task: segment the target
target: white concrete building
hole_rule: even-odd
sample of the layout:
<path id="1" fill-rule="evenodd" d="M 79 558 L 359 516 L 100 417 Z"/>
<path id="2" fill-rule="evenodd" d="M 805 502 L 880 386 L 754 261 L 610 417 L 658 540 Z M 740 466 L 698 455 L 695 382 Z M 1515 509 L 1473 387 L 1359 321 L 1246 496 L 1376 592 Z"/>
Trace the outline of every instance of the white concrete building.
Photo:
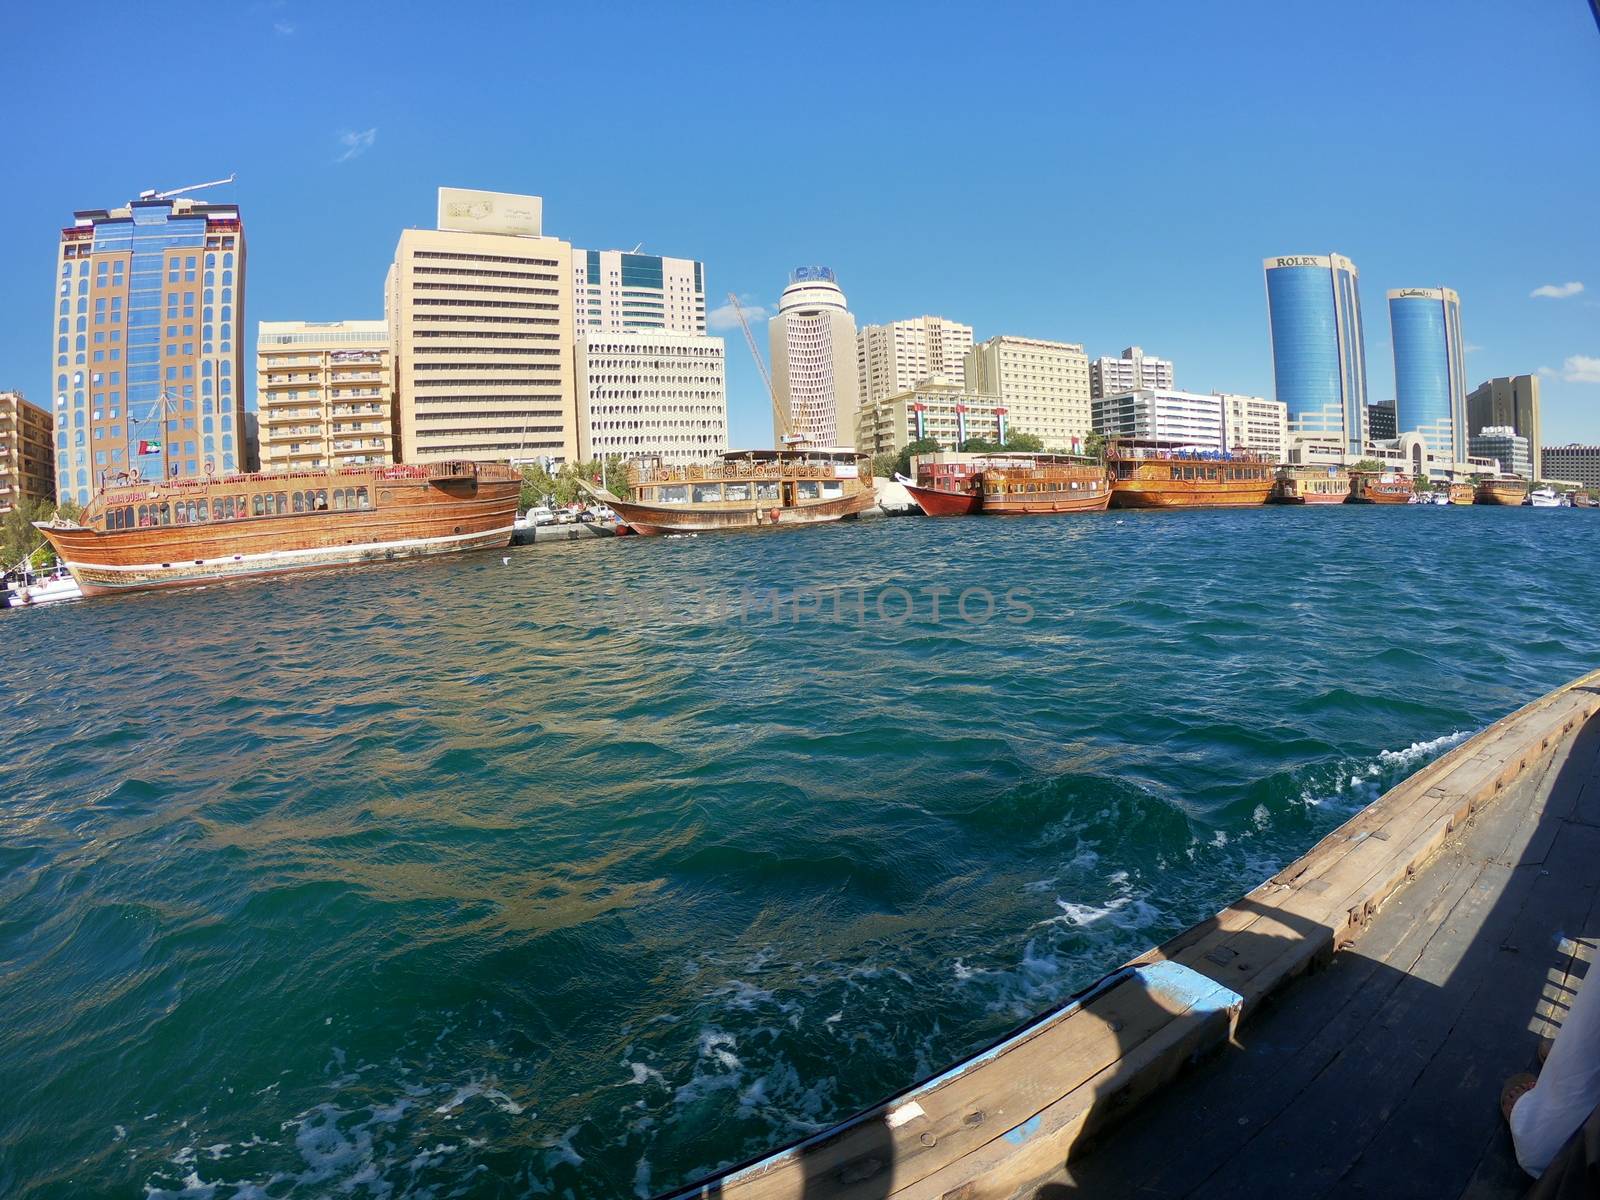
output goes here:
<path id="1" fill-rule="evenodd" d="M 963 377 L 965 356 L 973 346 L 973 328 L 935 315 L 860 328 L 857 338 L 858 382 L 862 404 L 869 404 L 888 396 L 902 393 L 935 376 L 958 380 Z"/>
<path id="2" fill-rule="evenodd" d="M 1090 364 L 1090 379 L 1091 399 L 1120 393 L 1147 389 L 1172 390 L 1175 386 L 1173 362 L 1168 360 L 1146 355 L 1140 346 L 1131 346 L 1123 350 L 1120 358 L 1100 357 Z"/>
<path id="3" fill-rule="evenodd" d="M 1286 453 L 1288 428 L 1286 403 L 1254 396 L 1216 393 L 1223 406 L 1225 448 L 1251 450 L 1270 457 L 1275 462 L 1282 462 Z"/>
<path id="4" fill-rule="evenodd" d="M 778 314 L 769 321 L 769 346 L 776 402 L 786 410 L 790 432 L 816 446 L 850 447 L 854 444 L 859 395 L 855 323 L 831 267 L 797 267 L 780 299 Z M 785 432 L 776 429 L 775 439 Z"/>
<path id="5" fill-rule="evenodd" d="M 964 360 L 964 378 L 967 391 L 997 396 L 1006 412 L 1009 432 L 1033 434 L 1041 438 L 1047 449 L 1070 451 L 1080 448 L 1092 427 L 1088 359 L 1081 345 L 1001 334 L 973 347 Z"/>
<path id="6" fill-rule="evenodd" d="M 706 334 L 705 273 L 701 261 L 611 250 L 599 251 L 572 249 L 574 328 L 580 334 L 587 330 L 617 332 L 640 329 L 663 329 L 695 334 Z"/>
<path id="7" fill-rule="evenodd" d="M 1005 431 L 1005 416 L 996 395 L 967 392 L 959 382 L 935 375 L 902 392 L 863 403 L 858 416 L 856 448 L 865 454 L 896 453 L 914 441 L 932 439 L 946 450 L 955 451 L 969 439 L 977 437 L 999 442 Z"/>
<path id="8" fill-rule="evenodd" d="M 619 455 L 624 457 L 657 456 L 665 463 L 697 463 L 717 456 L 729 449 L 723 339 L 664 330 L 630 330 L 621 332 L 587 331 L 577 337 L 576 354 L 578 458 L 584 462 Z"/>
<path id="9" fill-rule="evenodd" d="M 1095 431 L 1108 438 L 1152 439 L 1216 451 L 1226 450 L 1223 400 L 1221 396 L 1170 390 L 1143 389 L 1097 398 L 1092 401 Z"/>

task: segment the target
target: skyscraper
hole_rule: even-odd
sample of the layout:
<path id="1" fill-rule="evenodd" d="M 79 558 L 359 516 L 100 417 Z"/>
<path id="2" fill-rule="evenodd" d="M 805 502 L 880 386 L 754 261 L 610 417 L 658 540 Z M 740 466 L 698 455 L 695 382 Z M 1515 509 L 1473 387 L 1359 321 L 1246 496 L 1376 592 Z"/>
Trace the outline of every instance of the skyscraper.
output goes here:
<path id="1" fill-rule="evenodd" d="M 910 390 L 923 381 L 937 376 L 958 382 L 962 379 L 964 358 L 973 345 L 973 327 L 935 316 L 923 316 L 880 325 L 865 326 L 859 331 L 857 339 L 858 382 L 863 406 Z"/>
<path id="2" fill-rule="evenodd" d="M 1459 296 L 1449 288 L 1404 288 L 1387 292 L 1391 327 L 1396 383 L 1396 431 L 1420 433 L 1434 455 L 1462 461 L 1467 455 L 1467 428 Z"/>
<path id="3" fill-rule="evenodd" d="M 643 329 L 661 329 L 701 335 L 706 334 L 705 273 L 701 261 L 609 250 L 601 251 L 576 249 L 572 250 L 574 326 L 578 334 L 593 330 L 615 333 Z"/>
<path id="4" fill-rule="evenodd" d="M 1366 403 L 1364 337 L 1358 290 L 1358 270 L 1350 259 L 1334 254 L 1272 257 L 1264 260 L 1276 397 L 1288 405 L 1290 441 L 1318 441 L 1339 445 L 1346 455 L 1362 454 L 1362 421 Z"/>
<path id="5" fill-rule="evenodd" d="M 1543 479 L 1543 449 L 1540 415 L 1540 381 L 1538 375 L 1521 375 L 1513 377 L 1495 377 L 1481 384 L 1466 397 L 1469 438 L 1488 427 L 1511 427 L 1516 434 L 1528 439 L 1531 445 L 1533 478 Z M 1575 478 L 1558 474 L 1557 478 Z"/>
<path id="6" fill-rule="evenodd" d="M 390 331 L 401 462 L 416 463 L 461 458 L 515 463 L 546 458 L 566 463 L 576 455 L 571 258 L 570 243 L 542 235 L 542 201 L 537 197 L 441 187 L 436 230 L 404 229 L 385 286 L 386 319 Z"/>
<path id="7" fill-rule="evenodd" d="M 86 504 L 105 479 L 135 472 L 145 480 L 231 472 L 243 466 L 243 321 L 245 258 L 244 233 L 237 206 L 150 193 L 117 209 L 80 211 L 60 234 L 52 369 L 57 498 Z"/>
<path id="8" fill-rule="evenodd" d="M 855 442 L 859 391 L 856 328 L 832 268 L 820 266 L 797 267 L 780 299 L 778 313 L 769 321 L 769 342 L 776 402 L 785 407 L 791 432 L 815 446 L 853 446 Z"/>

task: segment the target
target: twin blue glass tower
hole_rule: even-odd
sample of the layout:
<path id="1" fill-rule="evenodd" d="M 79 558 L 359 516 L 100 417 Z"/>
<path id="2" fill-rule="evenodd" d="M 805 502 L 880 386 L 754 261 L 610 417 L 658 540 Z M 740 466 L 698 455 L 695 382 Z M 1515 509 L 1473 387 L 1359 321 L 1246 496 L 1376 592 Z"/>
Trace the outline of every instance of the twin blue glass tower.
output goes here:
<path id="1" fill-rule="evenodd" d="M 1287 406 L 1291 440 L 1337 444 L 1346 455 L 1364 455 L 1363 421 L 1367 402 L 1366 366 L 1357 269 L 1351 259 L 1334 254 L 1271 257 L 1264 260 L 1276 395 Z M 1419 432 L 1433 455 L 1458 463 L 1466 458 L 1464 364 L 1458 295 L 1448 288 L 1409 288 L 1388 291 L 1395 368 L 1397 433 Z"/>

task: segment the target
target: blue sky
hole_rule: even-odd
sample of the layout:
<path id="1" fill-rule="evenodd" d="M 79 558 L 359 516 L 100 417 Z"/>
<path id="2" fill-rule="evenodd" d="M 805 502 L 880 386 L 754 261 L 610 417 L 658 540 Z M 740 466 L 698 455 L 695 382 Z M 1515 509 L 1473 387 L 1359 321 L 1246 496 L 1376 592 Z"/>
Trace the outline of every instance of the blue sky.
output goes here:
<path id="1" fill-rule="evenodd" d="M 729 290 L 769 308 L 795 264 L 833 265 L 860 324 L 935 312 L 974 325 L 978 338 L 1008 332 L 1082 342 L 1093 356 L 1134 344 L 1176 361 L 1179 387 L 1272 394 L 1261 258 L 1270 254 L 1347 253 L 1360 267 L 1372 400 L 1393 396 L 1386 289 L 1446 285 L 1461 292 L 1470 379 L 1544 369 L 1545 441 L 1600 440 L 1600 35 L 1585 0 L 1425 3 L 846 4 L 565 4 L 248 0 L 200 7 L 86 0 L 71 10 L 26 0 L 6 8 L 7 90 L 0 148 L 9 185 L 0 194 L 0 384 L 47 399 L 51 287 L 57 232 L 76 210 L 237 172 L 238 182 L 208 195 L 242 205 L 249 247 L 246 320 L 260 320 L 380 317 L 382 279 L 401 227 L 431 224 L 439 184 L 542 194 L 546 231 L 587 248 L 633 247 L 705 260 L 714 304 Z M 770 443 L 769 405 L 737 329 L 726 329 L 733 443 Z"/>

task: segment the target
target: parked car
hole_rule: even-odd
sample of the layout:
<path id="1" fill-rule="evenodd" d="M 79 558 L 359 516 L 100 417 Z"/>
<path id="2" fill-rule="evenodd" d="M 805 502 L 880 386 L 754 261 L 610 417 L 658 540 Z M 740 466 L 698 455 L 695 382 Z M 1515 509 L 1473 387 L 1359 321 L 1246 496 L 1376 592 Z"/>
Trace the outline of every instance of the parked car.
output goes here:
<path id="1" fill-rule="evenodd" d="M 576 521 L 575 513 L 570 508 L 561 508 L 556 511 L 555 518 L 557 524 L 572 524 Z"/>
<path id="2" fill-rule="evenodd" d="M 549 508 L 545 506 L 537 506 L 527 510 L 522 519 L 524 526 L 538 526 L 555 524 L 557 520 L 555 513 Z"/>

